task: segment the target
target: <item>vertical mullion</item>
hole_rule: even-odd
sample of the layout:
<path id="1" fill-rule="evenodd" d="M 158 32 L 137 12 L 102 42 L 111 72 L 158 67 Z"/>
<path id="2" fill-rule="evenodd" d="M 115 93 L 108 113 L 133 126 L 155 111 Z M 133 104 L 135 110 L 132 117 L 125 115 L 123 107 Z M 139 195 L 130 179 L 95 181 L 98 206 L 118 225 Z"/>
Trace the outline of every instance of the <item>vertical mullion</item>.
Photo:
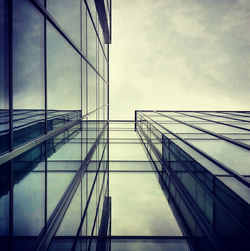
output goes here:
<path id="1" fill-rule="evenodd" d="M 95 16 L 95 22 L 94 26 L 96 25 L 95 29 L 96 31 L 96 37 L 95 41 L 96 49 L 95 47 L 96 59 L 96 70 L 99 74 L 99 65 L 98 60 L 99 56 L 98 51 L 98 26 L 97 13 Z M 97 177 L 95 187 L 96 185 L 95 199 L 96 203 L 95 208 L 96 213 L 97 211 L 97 201 L 99 189 L 99 172 L 97 172 Z M 96 74 L 96 107 L 94 108 L 98 109 L 98 76 L 100 75 Z M 97 123 L 98 118 L 99 110 L 97 110 L 95 113 L 96 122 L 95 123 L 96 139 L 98 135 L 98 121 Z M 99 144 L 101 143 L 98 143 L 96 150 L 96 159 L 95 157 L 96 165 L 96 169 L 97 169 L 99 158 Z M 93 236 L 95 229 L 95 220 L 94 222 L 92 231 L 91 236 Z"/>
<path id="2" fill-rule="evenodd" d="M 80 48 L 82 53 L 82 47 L 83 49 L 82 43 L 83 39 L 82 41 L 82 0 L 80 0 Z M 81 87 L 80 85 L 81 95 L 81 118 L 83 114 L 83 110 L 82 103 L 83 105 L 82 98 L 82 89 L 83 91 L 82 84 L 83 84 L 82 79 L 82 56 L 80 56 L 80 68 L 81 66 L 80 72 L 81 76 L 80 74 L 81 78 L 80 83 Z"/>
<path id="3" fill-rule="evenodd" d="M 45 134 L 47 134 L 48 130 L 48 126 L 47 119 L 48 121 L 47 104 L 47 30 L 46 21 L 46 17 L 44 17 L 44 83 L 45 91 L 44 89 L 45 105 Z M 48 182 L 47 171 L 47 142 L 45 142 L 45 196 L 44 194 L 45 204 L 44 221 L 45 228 L 47 225 L 47 191 Z M 44 7 L 47 8 L 47 0 L 44 0 Z"/>
<path id="4" fill-rule="evenodd" d="M 88 19 L 87 17 L 88 13 L 87 8 L 86 1 L 84 2 L 85 6 L 85 24 L 86 34 L 85 43 L 86 55 L 86 59 L 88 59 L 88 40 L 87 42 L 88 36 Z M 85 101 L 86 109 L 86 114 L 88 114 L 88 63 L 86 60 L 85 65 L 85 70 L 86 78 L 85 76 L 86 92 L 85 96 L 86 98 L 86 103 Z M 86 131 L 85 135 L 86 139 L 86 155 L 88 152 L 88 135 L 89 137 L 88 128 L 88 117 L 86 117 L 86 123 L 85 127 Z M 89 188 L 88 190 L 88 168 L 86 172 L 85 171 L 86 179 L 86 201 L 84 209 L 85 210 L 87 204 Z M 85 217 L 86 219 L 85 236 L 87 236 L 88 224 L 88 212 L 86 212 L 86 216 Z M 86 240 L 85 246 L 87 247 L 87 242 Z"/>
<path id="5" fill-rule="evenodd" d="M 13 146 L 13 0 L 9 0 L 7 8 L 8 8 L 8 42 L 9 46 L 8 51 L 8 68 L 9 88 L 9 150 L 12 151 L 14 147 Z M 9 200 L 9 245 L 11 251 L 13 248 L 13 194 L 13 188 L 14 184 L 13 179 L 14 174 L 13 171 L 13 158 L 9 163 L 9 169 L 10 173 L 9 178 L 10 187 Z"/>
<path id="6" fill-rule="evenodd" d="M 82 73 L 83 62 L 82 55 L 80 58 L 80 64 L 81 70 L 80 68 L 81 75 L 80 80 L 81 104 L 81 118 L 83 115 L 83 85 L 82 87 L 83 83 L 82 79 L 83 77 L 83 71 Z M 81 52 L 83 47 L 82 44 L 82 40 L 83 42 L 82 36 L 83 32 L 82 31 L 82 23 L 83 19 L 82 14 L 82 0 L 80 0 L 80 44 Z M 81 144 L 80 148 L 81 154 L 80 156 L 81 160 L 80 164 L 82 169 L 83 158 L 83 154 L 82 153 L 83 149 L 82 145 L 83 143 L 82 139 L 83 135 L 82 130 L 82 121 L 80 124 L 80 133 L 81 137 L 80 144 Z M 80 185 L 81 193 L 81 200 L 80 198 L 81 203 L 80 207 L 81 209 L 80 214 L 80 218 L 82 218 L 83 197 L 83 185 L 82 178 L 83 180 L 83 176 L 82 174 L 81 181 L 81 187 Z M 82 230 L 81 228 L 80 235 L 81 237 L 82 235 Z M 80 242 L 80 250 L 81 248 L 82 242 Z"/>

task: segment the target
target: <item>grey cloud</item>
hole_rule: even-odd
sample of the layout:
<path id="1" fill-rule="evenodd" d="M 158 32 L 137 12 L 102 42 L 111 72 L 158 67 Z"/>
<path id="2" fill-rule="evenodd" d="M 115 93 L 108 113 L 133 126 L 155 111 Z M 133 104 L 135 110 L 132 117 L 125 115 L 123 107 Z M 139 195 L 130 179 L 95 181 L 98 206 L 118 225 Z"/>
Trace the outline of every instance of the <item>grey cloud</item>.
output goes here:
<path id="1" fill-rule="evenodd" d="M 138 0 L 132 5 L 125 1 L 113 1 L 113 42 L 111 46 L 111 65 L 110 69 L 111 83 L 110 93 L 111 103 L 111 117 L 132 118 L 134 109 L 249 109 L 248 101 L 250 91 L 249 78 L 250 74 L 249 59 L 250 52 L 247 35 L 249 24 L 248 11 L 250 4 L 243 1 L 184 1 L 147 1 Z M 235 16 L 242 16 L 241 20 L 236 21 L 237 25 L 232 26 Z"/>

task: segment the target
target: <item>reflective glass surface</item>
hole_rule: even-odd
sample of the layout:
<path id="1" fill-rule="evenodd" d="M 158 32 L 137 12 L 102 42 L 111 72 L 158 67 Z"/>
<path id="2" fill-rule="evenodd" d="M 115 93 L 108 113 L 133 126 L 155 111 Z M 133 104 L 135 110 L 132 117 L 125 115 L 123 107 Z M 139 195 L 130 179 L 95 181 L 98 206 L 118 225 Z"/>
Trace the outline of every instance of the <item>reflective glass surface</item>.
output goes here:
<path id="1" fill-rule="evenodd" d="M 14 159 L 13 167 L 14 175 L 13 182 L 14 180 L 13 199 L 13 208 L 14 236 L 38 236 L 43 227 L 45 222 L 45 171 L 44 173 L 45 165 L 45 144 L 40 144 L 19 156 Z M 21 240 L 23 239 L 16 238 L 15 245 L 20 247 L 21 250 L 25 250 L 26 245 L 32 244 L 32 240 L 28 238 Z"/>
<path id="2" fill-rule="evenodd" d="M 127 251 L 146 250 L 150 250 L 161 251 L 165 250 L 174 251 L 186 251 L 190 250 L 189 246 L 185 240 L 174 240 L 168 239 L 170 240 L 160 239 L 161 240 L 153 239 L 137 239 L 133 240 L 129 239 L 115 239 L 111 240 L 111 246 L 112 250 L 117 251 Z"/>
<path id="3" fill-rule="evenodd" d="M 45 133 L 44 120 L 45 122 L 44 83 L 44 21 L 43 17 L 30 2 L 25 0 L 23 1 L 14 0 L 13 3 L 13 106 L 14 110 L 25 109 L 39 109 L 38 114 L 26 114 L 26 116 L 22 116 L 15 111 L 13 115 L 14 125 L 14 147 L 15 147 L 28 141 L 35 137 Z"/>
<path id="4" fill-rule="evenodd" d="M 48 91 L 47 95 L 48 103 L 48 109 L 65 110 L 81 110 L 81 96 L 78 94 L 81 93 L 81 62 L 80 57 L 72 47 L 67 43 L 65 39 L 61 37 L 57 31 L 47 22 L 47 78 Z"/>
<path id="5" fill-rule="evenodd" d="M 88 112 L 90 112 L 96 109 L 97 107 L 97 96 L 96 98 L 97 93 L 96 92 L 97 88 L 96 77 L 96 73 L 89 65 L 88 67 L 88 100 Z"/>
<path id="6" fill-rule="evenodd" d="M 186 140 L 196 146 L 200 149 L 207 153 L 233 170 L 242 175 L 249 175 L 250 173 L 249 166 L 249 162 L 250 158 L 249 151 L 240 147 L 238 147 L 230 143 L 223 140 L 206 140 L 202 141 L 192 140 Z"/>
<path id="7" fill-rule="evenodd" d="M 0 0 L 0 154 L 9 151 L 9 137 L 8 139 L 9 131 L 9 97 L 8 76 L 8 24 L 7 19 L 8 21 L 8 15 L 7 2 L 3 0 Z"/>
<path id="8" fill-rule="evenodd" d="M 71 1 L 65 0 L 51 0 L 47 1 L 47 8 L 50 13 L 55 19 L 66 33 L 68 33 L 70 37 L 73 41 L 75 43 L 80 47 L 80 39 L 81 35 L 80 26 L 80 1 L 76 0 Z"/>
<path id="9" fill-rule="evenodd" d="M 95 67 L 96 67 L 96 33 L 91 20 L 89 14 L 87 14 L 87 57 L 90 63 Z M 94 1 L 89 1 L 92 2 L 93 2 L 94 5 Z"/>
<path id="10" fill-rule="evenodd" d="M 161 190 L 154 173 L 142 173 L 138 174 L 134 173 L 110 173 L 110 192 L 112 199 L 112 235 L 131 235 L 166 236 L 168 235 L 173 236 L 178 235 L 176 236 L 183 235 L 178 225 L 164 194 Z"/>
<path id="11" fill-rule="evenodd" d="M 8 236 L 9 230 L 9 189 L 10 183 L 9 179 L 10 169 L 10 162 L 7 162 L 7 163 L 0 165 L 0 223 L 1 221 L 0 228 L 0 238 L 3 236 Z M 4 239 L 3 242 L 4 244 Z"/>
<path id="12" fill-rule="evenodd" d="M 192 236 L 203 237 L 200 241 L 190 244 L 195 247 L 197 245 L 203 248 L 213 249 L 215 242 L 210 240 L 202 229 L 199 220 L 199 211 L 202 215 L 203 223 L 207 224 L 208 228 L 213 229 L 212 234 L 227 250 L 232 250 L 236 249 L 240 246 L 241 250 L 246 250 L 248 239 L 247 237 L 250 229 L 249 220 L 249 190 L 246 178 L 242 178 L 239 174 L 244 175 L 248 175 L 248 150 L 246 144 L 244 149 L 240 142 L 247 143 L 246 134 L 243 130 L 236 133 L 235 128 L 225 125 L 214 124 L 211 122 L 198 123 L 194 120 L 192 125 L 197 125 L 202 128 L 210 129 L 213 133 L 213 136 L 206 133 L 188 131 L 187 127 L 191 124 L 192 119 L 185 117 L 181 114 L 172 112 L 162 112 L 145 111 L 137 113 L 137 131 L 140 135 L 147 143 L 145 144 L 152 160 L 158 160 L 163 166 L 158 165 L 155 161 L 155 168 L 162 172 L 158 172 L 160 184 L 164 187 L 165 194 L 169 199 L 173 198 Z M 238 140 L 239 145 L 230 143 L 226 140 L 221 140 L 220 135 L 216 132 L 224 132 L 227 137 L 231 137 L 237 139 L 237 134 L 242 140 Z M 166 118 L 164 115 L 177 119 L 184 120 L 187 124 L 186 126 L 179 122 L 174 124 L 163 123 Z M 170 128 L 179 134 L 175 136 L 162 127 Z M 199 112 L 185 112 L 186 115 L 191 114 L 195 116 L 200 116 Z M 226 123 L 234 125 L 230 118 L 223 118 Z M 214 116 L 222 117 L 223 113 L 217 112 Z M 202 113 L 203 117 L 209 116 Z M 186 230 L 182 224 L 182 230 Z M 162 150 L 160 147 L 161 143 L 163 146 Z M 176 215 L 178 219 L 178 212 Z"/>

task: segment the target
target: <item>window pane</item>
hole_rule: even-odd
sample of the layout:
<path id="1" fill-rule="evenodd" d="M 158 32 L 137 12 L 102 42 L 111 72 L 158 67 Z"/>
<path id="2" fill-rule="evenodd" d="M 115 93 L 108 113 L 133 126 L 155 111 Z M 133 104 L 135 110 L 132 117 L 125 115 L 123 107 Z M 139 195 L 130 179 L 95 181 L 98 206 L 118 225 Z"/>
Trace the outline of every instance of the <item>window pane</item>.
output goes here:
<path id="1" fill-rule="evenodd" d="M 9 188 L 10 184 L 9 180 L 10 164 L 8 161 L 7 163 L 0 165 L 0 223 L 1 221 L 0 228 L 0 237 L 4 236 L 8 236 L 9 232 Z M 1 245 L 1 241 L 0 239 L 0 243 Z"/>
<path id="2" fill-rule="evenodd" d="M 95 67 L 96 67 L 96 32 L 95 32 L 93 24 L 88 13 L 87 18 L 87 57 L 91 64 Z"/>
<path id="3" fill-rule="evenodd" d="M 45 207 L 44 203 L 45 201 L 44 197 L 45 187 L 45 176 L 44 172 L 45 166 L 44 158 L 45 146 L 46 145 L 42 144 L 35 147 L 14 159 L 14 232 L 15 236 L 37 236 L 41 230 L 44 225 Z"/>
<path id="4" fill-rule="evenodd" d="M 7 13 L 7 1 L 3 0 L 0 0 L 0 154 L 8 151 L 9 149 L 9 109 L 8 76 L 8 35 L 7 28 L 8 24 L 7 22 L 8 18 Z"/>
<path id="5" fill-rule="evenodd" d="M 65 110 L 72 110 L 76 111 L 81 109 L 81 61 L 80 57 L 77 53 L 54 29 L 48 22 L 47 25 L 47 73 L 48 79 L 47 83 L 48 87 L 48 109 Z"/>
<path id="6" fill-rule="evenodd" d="M 154 173 L 110 173 L 110 193 L 112 200 L 112 235 L 147 235 L 164 236 L 168 235 L 175 236 L 181 236 L 182 233 L 165 196 L 156 178 Z"/>
<path id="7" fill-rule="evenodd" d="M 167 250 L 168 251 L 189 251 L 190 249 L 186 240 L 166 239 L 167 240 L 161 239 L 112 239 L 111 242 L 112 251 L 127 251 L 148 250 L 152 250 L 163 251 Z"/>
<path id="8" fill-rule="evenodd" d="M 233 170 L 242 175 L 250 175 L 249 164 L 250 158 L 249 151 L 246 150 L 242 148 L 223 140 L 186 140 L 191 143 L 195 146 L 207 153 Z"/>
<path id="9" fill-rule="evenodd" d="M 80 1 L 78 0 L 69 1 L 67 0 L 51 0 L 47 1 L 47 8 L 50 13 L 56 20 L 62 28 L 79 47 L 80 49 Z"/>
<path id="10" fill-rule="evenodd" d="M 89 65 L 88 68 L 88 87 L 87 85 L 88 91 L 88 112 L 90 112 L 96 109 L 96 73 Z"/>
<path id="11" fill-rule="evenodd" d="M 35 109 L 37 110 L 37 114 L 32 115 L 27 113 L 24 117 L 20 118 L 20 115 L 15 112 L 13 116 L 14 122 L 14 146 L 17 146 L 29 140 L 42 134 L 45 132 L 44 123 L 44 99 L 45 101 L 44 92 L 44 20 L 42 16 L 33 6 L 29 1 L 24 1 L 14 0 L 13 3 L 13 106 L 15 110 L 17 109 L 21 110 L 26 109 L 31 112 Z"/>

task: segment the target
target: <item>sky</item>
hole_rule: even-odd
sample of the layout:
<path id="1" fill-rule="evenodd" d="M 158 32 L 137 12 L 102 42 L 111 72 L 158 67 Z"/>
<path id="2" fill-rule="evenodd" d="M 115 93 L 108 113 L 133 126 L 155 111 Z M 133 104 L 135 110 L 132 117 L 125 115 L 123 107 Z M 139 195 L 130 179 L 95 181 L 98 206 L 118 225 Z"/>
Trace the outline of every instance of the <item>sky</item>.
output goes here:
<path id="1" fill-rule="evenodd" d="M 199 110 L 205 109 L 218 110 L 250 110 L 250 104 L 250 1 L 246 0 L 132 0 L 112 0 L 112 43 L 110 47 L 110 119 L 134 119 L 134 110 L 147 109 L 172 110 L 176 109 Z"/>

